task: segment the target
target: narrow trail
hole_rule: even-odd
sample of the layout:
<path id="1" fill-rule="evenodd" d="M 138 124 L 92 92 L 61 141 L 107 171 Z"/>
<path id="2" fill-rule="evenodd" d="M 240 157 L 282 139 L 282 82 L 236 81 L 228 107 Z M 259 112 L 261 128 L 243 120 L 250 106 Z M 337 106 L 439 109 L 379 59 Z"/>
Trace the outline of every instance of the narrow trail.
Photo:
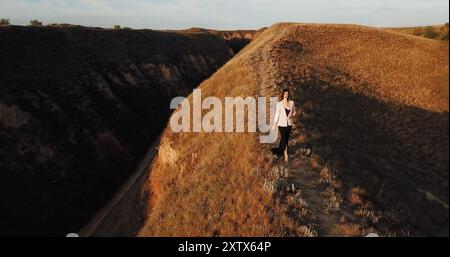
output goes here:
<path id="1" fill-rule="evenodd" d="M 313 165 L 313 161 L 320 158 L 314 154 L 314 148 L 310 157 L 303 156 L 299 153 L 302 146 L 297 139 L 305 133 L 298 123 L 296 128 L 294 126 L 289 144 L 289 152 L 290 160 L 286 166 L 288 170 L 288 183 L 293 184 L 302 191 L 302 195 L 309 205 L 309 209 L 313 214 L 316 220 L 314 225 L 319 237 L 340 237 L 344 236 L 335 226 L 349 221 L 358 223 L 359 220 L 351 211 L 341 204 L 338 210 L 330 211 L 326 208 L 327 198 L 323 193 L 326 187 L 321 181 L 321 168 L 316 165 Z M 299 120 L 297 116 L 297 121 Z"/>
<path id="2" fill-rule="evenodd" d="M 343 215 L 346 216 L 343 212 L 335 212 L 331 213 L 326 210 L 325 205 L 325 197 L 321 195 L 323 188 L 320 182 L 320 170 L 312 168 L 311 158 L 307 157 L 303 157 L 296 154 L 301 146 L 293 144 L 289 150 L 291 158 L 287 166 L 289 175 L 288 183 L 294 184 L 296 188 L 300 189 L 309 206 L 310 211 L 312 212 L 316 220 L 314 226 L 317 231 L 319 237 L 324 237 L 343 236 L 334 232 L 335 225 L 339 224 Z M 278 76 L 276 67 L 277 65 L 276 61 L 272 60 L 270 56 L 272 42 L 277 40 L 277 36 L 262 40 L 259 45 L 255 46 L 257 50 L 250 57 L 251 65 L 254 70 L 255 78 L 258 89 L 260 95 L 265 96 L 275 95 L 278 89 L 276 81 Z M 291 140 L 296 137 L 300 136 L 301 130 L 295 130 L 292 134 Z"/>
<path id="3" fill-rule="evenodd" d="M 142 181 L 143 176 L 148 175 L 151 168 L 152 161 L 158 150 L 161 135 L 158 135 L 157 137 L 149 148 L 146 154 L 137 167 L 132 175 L 128 179 L 110 199 L 92 218 L 78 233 L 79 236 L 84 237 L 94 236 L 97 234 L 100 227 L 105 226 L 103 223 L 110 217 L 113 217 L 118 214 L 113 213 L 118 211 L 120 215 L 125 215 L 115 208 L 120 209 L 120 204 L 126 204 L 121 201 L 126 197 L 136 198 L 140 188 L 139 181 Z M 122 225 L 120 224 L 107 224 L 106 227 L 111 227 L 111 231 L 116 226 Z M 119 235 L 126 232 L 120 231 Z M 116 221 L 113 223 L 120 223 Z M 134 215 L 138 216 L 135 212 Z M 128 212 L 127 215 L 131 215 Z M 125 224 L 126 227 L 129 224 Z"/>
<path id="4" fill-rule="evenodd" d="M 341 215 L 337 213 L 331 213 L 326 210 L 324 196 L 321 195 L 322 190 L 322 186 L 320 182 L 320 175 L 317 169 L 312 168 L 311 162 L 308 157 L 291 157 L 291 159 L 287 166 L 289 175 L 289 183 L 294 184 L 296 188 L 299 188 L 302 192 L 305 199 L 308 203 L 311 211 L 316 219 L 316 229 L 319 237 L 336 236 L 340 236 L 333 231 L 336 224 L 339 224 Z"/>

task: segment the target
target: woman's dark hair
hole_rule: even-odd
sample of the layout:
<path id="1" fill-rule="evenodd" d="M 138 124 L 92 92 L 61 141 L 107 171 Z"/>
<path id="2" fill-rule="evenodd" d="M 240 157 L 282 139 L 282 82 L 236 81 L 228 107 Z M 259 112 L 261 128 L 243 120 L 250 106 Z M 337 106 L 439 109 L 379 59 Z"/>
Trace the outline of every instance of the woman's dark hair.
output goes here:
<path id="1" fill-rule="evenodd" d="M 286 88 L 284 89 L 283 89 L 279 97 L 279 99 L 280 101 L 284 99 L 284 96 L 286 92 L 289 94 L 289 98 L 290 96 L 290 90 Z"/>

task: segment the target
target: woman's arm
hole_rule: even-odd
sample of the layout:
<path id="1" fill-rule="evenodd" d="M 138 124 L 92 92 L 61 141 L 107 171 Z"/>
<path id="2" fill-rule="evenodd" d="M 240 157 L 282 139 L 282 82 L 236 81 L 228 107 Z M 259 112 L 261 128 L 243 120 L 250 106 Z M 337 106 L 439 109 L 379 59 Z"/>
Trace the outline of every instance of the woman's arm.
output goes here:
<path id="1" fill-rule="evenodd" d="M 291 113 L 290 111 L 289 117 L 291 118 L 295 116 L 296 114 L 295 104 L 296 103 L 292 102 Z"/>

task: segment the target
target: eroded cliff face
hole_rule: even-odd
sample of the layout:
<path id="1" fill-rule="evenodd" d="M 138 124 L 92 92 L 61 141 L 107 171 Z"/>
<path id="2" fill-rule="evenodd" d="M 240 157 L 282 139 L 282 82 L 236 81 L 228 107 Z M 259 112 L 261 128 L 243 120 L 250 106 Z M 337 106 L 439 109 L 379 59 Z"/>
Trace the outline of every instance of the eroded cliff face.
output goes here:
<path id="1" fill-rule="evenodd" d="M 151 143 L 167 124 L 170 100 L 175 96 L 187 94 L 231 58 L 233 53 L 221 38 L 211 34 L 163 32 L 154 31 L 108 30 L 85 28 L 15 27 L 0 27 L 0 235 L 25 234 L 60 235 L 77 230 L 89 220 L 92 215 L 117 189 L 133 171 Z"/>
<path id="2" fill-rule="evenodd" d="M 226 31 L 218 31 L 218 32 L 225 40 L 242 39 L 252 40 L 256 38 L 256 36 L 260 34 L 264 29 L 260 29 L 262 30 L 246 30 Z"/>
<path id="3" fill-rule="evenodd" d="M 259 30 L 248 30 L 226 31 L 217 31 L 217 34 L 223 37 L 229 46 L 234 52 L 236 54 L 239 52 L 253 40 L 262 33 L 265 29 L 266 28 L 263 28 Z"/>
<path id="4" fill-rule="evenodd" d="M 234 54 L 236 54 L 239 52 L 253 40 L 260 35 L 263 31 L 268 28 L 262 28 L 258 30 L 222 30 L 224 31 L 208 29 L 200 28 L 191 28 L 185 31 L 188 32 L 198 32 L 207 33 L 219 36 L 223 38 L 229 47 L 233 50 Z"/>

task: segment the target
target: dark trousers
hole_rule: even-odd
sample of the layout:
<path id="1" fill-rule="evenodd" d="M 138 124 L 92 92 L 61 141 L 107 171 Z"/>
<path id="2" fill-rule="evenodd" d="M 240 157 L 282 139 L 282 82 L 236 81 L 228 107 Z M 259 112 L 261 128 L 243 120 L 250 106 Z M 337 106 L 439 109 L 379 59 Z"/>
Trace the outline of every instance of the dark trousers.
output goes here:
<path id="1" fill-rule="evenodd" d="M 292 128 L 292 126 L 283 127 L 279 126 L 278 128 L 281 136 L 279 147 L 273 149 L 274 154 L 281 155 L 282 155 L 288 146 L 288 143 L 290 135 Z"/>

